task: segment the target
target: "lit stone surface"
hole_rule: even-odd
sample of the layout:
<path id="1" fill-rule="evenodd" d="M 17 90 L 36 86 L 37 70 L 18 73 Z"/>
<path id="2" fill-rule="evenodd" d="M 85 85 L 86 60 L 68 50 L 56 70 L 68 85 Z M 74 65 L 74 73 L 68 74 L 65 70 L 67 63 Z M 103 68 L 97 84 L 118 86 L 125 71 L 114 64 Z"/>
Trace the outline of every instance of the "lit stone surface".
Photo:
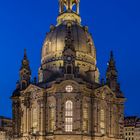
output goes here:
<path id="1" fill-rule="evenodd" d="M 88 27 L 85 27 L 80 24 L 81 20 L 79 13 L 79 0 L 59 0 L 59 10 L 58 23 L 56 26 L 50 25 L 50 31 L 47 35 L 42 50 L 42 57 L 38 75 L 39 80 L 34 79 L 34 82 L 31 82 L 31 72 L 27 56 L 25 51 L 20 72 L 20 79 L 17 85 L 17 87 L 12 96 L 13 118 L 13 140 L 65 140 L 124 140 L 124 129 L 123 125 L 124 121 L 124 105 L 125 99 L 119 85 L 118 80 L 117 70 L 115 66 L 115 62 L 112 51 L 111 53 L 106 74 L 106 81 L 99 82 L 99 71 L 96 65 L 96 51 L 92 37 L 88 31 Z M 74 11 L 72 6 L 76 6 L 76 10 Z"/>

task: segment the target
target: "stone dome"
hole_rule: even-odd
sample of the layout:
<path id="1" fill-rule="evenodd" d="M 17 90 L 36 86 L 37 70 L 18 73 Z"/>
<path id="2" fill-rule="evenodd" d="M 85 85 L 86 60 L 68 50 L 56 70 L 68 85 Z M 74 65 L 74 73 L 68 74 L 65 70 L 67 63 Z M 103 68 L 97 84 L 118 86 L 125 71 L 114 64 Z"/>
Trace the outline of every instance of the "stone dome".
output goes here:
<path id="1" fill-rule="evenodd" d="M 42 61 L 41 59 L 42 65 L 44 65 L 50 62 L 55 61 L 57 61 L 54 59 L 60 60 L 58 61 L 62 60 L 62 53 L 65 47 L 65 40 L 67 33 L 67 23 L 64 23 L 57 26 L 52 26 L 50 27 L 50 31 L 47 35 L 45 40 L 44 43 L 42 50 Z M 82 60 L 84 61 L 85 59 L 85 62 L 94 64 L 95 66 L 96 62 L 96 53 L 94 43 L 91 36 L 88 32 L 88 28 L 87 27 L 83 27 L 80 25 L 76 23 L 73 23 L 71 27 L 73 41 L 73 45 L 75 49 L 77 56 L 76 60 L 84 59 Z M 83 54 L 83 58 L 82 56 Z"/>
<path id="2" fill-rule="evenodd" d="M 42 51 L 41 66 L 39 72 L 40 81 L 47 81 L 45 80 L 49 78 L 47 77 L 54 77 L 54 75 L 60 73 L 61 75 L 61 68 L 64 67 L 64 51 L 66 48 L 66 43 L 68 32 L 70 32 L 71 44 L 74 49 L 75 56 L 74 57 L 74 67 L 77 67 L 79 72 L 78 74 L 86 77 L 88 74 L 91 75 L 91 72 L 94 78 L 98 80 L 98 70 L 96 66 L 96 51 L 93 40 L 91 35 L 88 31 L 88 27 L 84 26 L 81 25 L 81 19 L 79 15 L 79 0 L 75 1 L 71 1 L 71 3 L 67 3 L 67 4 L 60 1 L 60 13 L 57 19 L 57 25 L 55 26 L 51 25 L 50 27 L 50 31 L 46 36 L 43 46 Z M 73 6 L 75 2 L 76 6 L 76 11 L 73 11 Z M 66 5 L 66 11 L 64 11 L 65 7 Z M 70 27 L 70 31 L 68 31 L 69 29 Z"/>

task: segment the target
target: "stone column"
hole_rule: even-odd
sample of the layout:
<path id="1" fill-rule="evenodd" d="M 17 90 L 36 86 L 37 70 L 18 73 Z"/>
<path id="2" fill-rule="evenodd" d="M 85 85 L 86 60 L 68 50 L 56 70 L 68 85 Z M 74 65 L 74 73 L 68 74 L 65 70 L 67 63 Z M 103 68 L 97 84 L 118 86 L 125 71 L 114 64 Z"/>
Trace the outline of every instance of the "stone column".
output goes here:
<path id="1" fill-rule="evenodd" d="M 33 109 L 31 106 L 30 113 L 30 128 L 32 132 L 33 122 L 33 115 L 32 111 L 33 113 L 32 109 Z"/>
<path id="2" fill-rule="evenodd" d="M 97 133 L 100 133 L 100 105 L 98 100 L 96 100 L 97 106 L 97 113 L 96 111 L 97 115 L 97 124 L 96 122 L 97 128 Z"/>
<path id="3" fill-rule="evenodd" d="M 113 103 L 112 105 L 112 134 L 114 137 L 115 133 L 115 126 L 116 128 L 115 123 L 115 113 L 114 115 L 115 111 L 114 108 L 115 110 L 114 105 Z"/>
<path id="4" fill-rule="evenodd" d="M 76 11 L 79 16 L 80 11 L 79 13 L 79 2 L 75 5 L 77 6 Z"/>
<path id="5" fill-rule="evenodd" d="M 25 105 L 24 107 L 24 112 L 23 117 L 24 127 L 24 131 L 22 132 L 26 133 L 27 127 L 27 109 Z"/>
<path id="6" fill-rule="evenodd" d="M 44 129 L 45 124 L 44 111 L 45 106 L 44 101 L 42 98 L 40 105 L 40 109 L 41 117 L 40 115 L 41 123 L 41 132 L 42 134 L 45 130 L 44 131 L 45 127 Z"/>
<path id="7" fill-rule="evenodd" d="M 92 123 L 93 127 L 92 125 L 93 131 L 93 132 L 97 133 L 98 131 L 98 109 L 97 100 L 95 99 L 93 99 L 93 103 L 92 114 Z"/>
<path id="8" fill-rule="evenodd" d="M 111 105 L 109 103 L 109 137 L 111 134 Z"/>
<path id="9" fill-rule="evenodd" d="M 62 2 L 59 0 L 59 12 L 61 15 L 62 8 L 61 10 L 62 5 L 61 7 Z"/>
<path id="10" fill-rule="evenodd" d="M 27 132 L 29 133 L 31 129 L 31 109 L 29 107 L 27 110 Z"/>
<path id="11" fill-rule="evenodd" d="M 27 113 L 26 116 L 27 114 L 26 125 L 27 125 L 26 130 L 27 134 L 29 131 L 29 108 L 26 109 Z"/>
<path id="12" fill-rule="evenodd" d="M 109 109 L 109 105 L 107 103 L 106 114 L 106 132 L 108 137 L 110 131 L 110 129 L 109 131 L 110 127 L 110 120 Z"/>

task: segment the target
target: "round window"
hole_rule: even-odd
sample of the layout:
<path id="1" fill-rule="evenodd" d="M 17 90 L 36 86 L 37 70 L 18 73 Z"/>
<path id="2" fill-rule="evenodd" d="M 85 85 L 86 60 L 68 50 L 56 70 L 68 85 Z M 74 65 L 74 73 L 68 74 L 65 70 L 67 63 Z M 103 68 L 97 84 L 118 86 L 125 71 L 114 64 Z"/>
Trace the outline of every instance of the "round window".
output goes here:
<path id="1" fill-rule="evenodd" d="M 65 86 L 67 87 L 65 88 L 68 93 L 69 91 L 69 93 L 73 91 L 73 87 L 71 85 L 67 85 L 69 86 Z"/>

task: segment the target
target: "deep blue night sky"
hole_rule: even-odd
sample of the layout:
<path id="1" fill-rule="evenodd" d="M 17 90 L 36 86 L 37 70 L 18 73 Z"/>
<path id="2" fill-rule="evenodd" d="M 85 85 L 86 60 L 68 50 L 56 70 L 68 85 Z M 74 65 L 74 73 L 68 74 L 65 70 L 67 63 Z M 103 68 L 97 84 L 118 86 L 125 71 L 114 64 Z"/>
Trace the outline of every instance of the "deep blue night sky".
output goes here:
<path id="1" fill-rule="evenodd" d="M 105 77 L 105 71 L 107 66 L 107 62 L 109 58 L 110 50 L 113 50 L 115 55 L 117 67 L 119 74 L 119 81 L 121 84 L 122 91 L 123 91 L 127 100 L 125 108 L 125 115 L 140 115 L 140 92 L 139 88 L 140 80 L 140 17 L 140 0 L 81 0 L 80 8 L 80 12 L 82 19 L 82 25 L 89 25 L 89 31 L 92 33 L 97 51 L 97 55 L 98 65 L 101 75 L 101 77 Z M 58 14 L 58 0 L 0 0 L 0 75 L 0 115 L 11 116 L 11 104 L 10 97 L 16 85 L 16 81 L 18 80 L 19 76 L 19 69 L 21 65 L 21 60 L 23 57 L 24 48 L 27 48 L 28 57 L 30 61 L 32 72 L 32 77 L 37 76 L 38 69 L 40 65 L 41 55 L 41 50 L 44 38 L 45 38 L 46 32 L 49 32 L 49 26 L 52 24 L 56 24 L 56 18 Z"/>

